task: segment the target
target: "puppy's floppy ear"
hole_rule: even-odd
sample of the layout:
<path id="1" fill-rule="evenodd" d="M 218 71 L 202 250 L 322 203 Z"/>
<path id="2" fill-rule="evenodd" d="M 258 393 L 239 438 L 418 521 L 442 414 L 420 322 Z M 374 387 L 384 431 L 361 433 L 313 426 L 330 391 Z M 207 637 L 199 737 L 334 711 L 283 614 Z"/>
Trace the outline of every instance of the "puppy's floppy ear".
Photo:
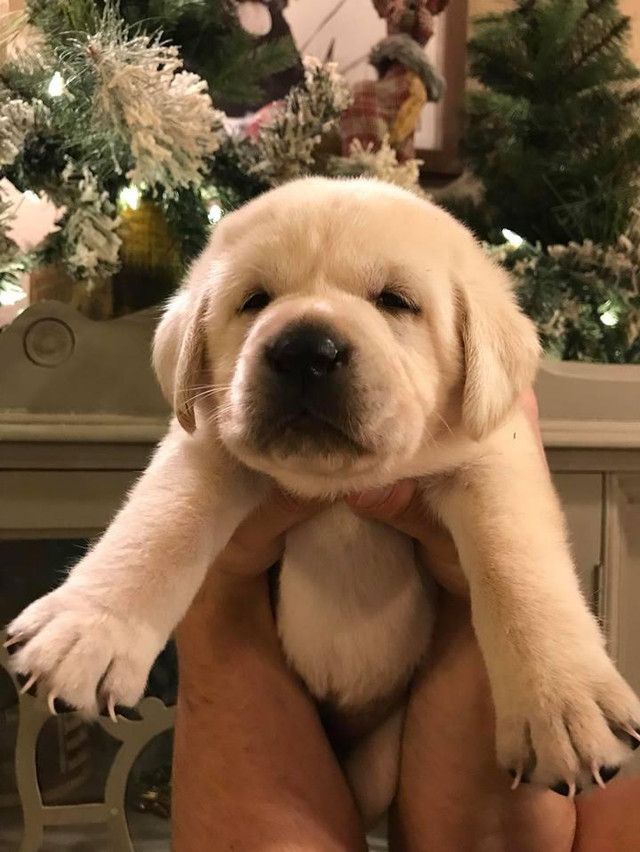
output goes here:
<path id="1" fill-rule="evenodd" d="M 199 292 L 191 288 L 185 288 L 178 292 L 169 303 L 163 317 L 156 330 L 153 347 L 153 365 L 164 396 L 172 406 L 179 423 L 189 434 L 195 430 L 194 398 L 200 385 L 204 383 L 206 375 L 205 321 L 209 303 L 207 290 L 201 287 Z"/>
<path id="2" fill-rule="evenodd" d="M 518 397 L 533 383 L 540 354 L 540 346 L 534 325 L 519 309 L 514 294 L 511 280 L 507 273 L 492 262 L 476 244 L 458 283 L 465 371 L 462 410 L 463 425 L 470 436 L 478 440 L 490 433 L 507 415 Z"/>

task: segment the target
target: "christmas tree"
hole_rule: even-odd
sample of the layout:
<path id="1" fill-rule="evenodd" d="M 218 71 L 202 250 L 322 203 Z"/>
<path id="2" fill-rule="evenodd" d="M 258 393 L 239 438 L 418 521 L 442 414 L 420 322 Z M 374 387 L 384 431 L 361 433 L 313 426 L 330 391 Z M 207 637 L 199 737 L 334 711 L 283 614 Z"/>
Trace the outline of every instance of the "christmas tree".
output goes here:
<path id="1" fill-rule="evenodd" d="M 514 10 L 478 19 L 469 46 L 470 70 L 477 84 L 468 98 L 465 146 L 468 162 L 485 187 L 483 219 L 474 221 L 485 237 L 494 239 L 505 226 L 534 243 L 550 244 L 587 239 L 610 245 L 627 229 L 640 184 L 640 93 L 638 69 L 627 59 L 624 48 L 629 32 L 629 20 L 620 13 L 615 0 L 517 0 Z"/>

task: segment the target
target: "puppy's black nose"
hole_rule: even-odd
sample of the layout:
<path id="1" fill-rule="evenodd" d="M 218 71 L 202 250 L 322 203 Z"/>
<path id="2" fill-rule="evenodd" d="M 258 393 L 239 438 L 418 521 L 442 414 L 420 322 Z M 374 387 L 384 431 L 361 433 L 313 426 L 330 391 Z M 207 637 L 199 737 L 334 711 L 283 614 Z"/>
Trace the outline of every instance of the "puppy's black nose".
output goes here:
<path id="1" fill-rule="evenodd" d="M 349 352 L 348 344 L 334 331 L 311 323 L 305 323 L 288 328 L 266 346 L 265 355 L 267 362 L 272 370 L 292 378 L 322 378 L 347 363 Z"/>

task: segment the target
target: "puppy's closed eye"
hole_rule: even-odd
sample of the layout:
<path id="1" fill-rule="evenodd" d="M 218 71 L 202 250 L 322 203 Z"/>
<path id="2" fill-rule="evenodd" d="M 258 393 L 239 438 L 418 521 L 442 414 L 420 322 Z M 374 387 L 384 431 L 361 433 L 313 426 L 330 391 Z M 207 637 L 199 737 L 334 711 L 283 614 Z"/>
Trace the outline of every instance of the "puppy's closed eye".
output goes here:
<path id="1" fill-rule="evenodd" d="M 407 294 L 401 290 L 395 289 L 390 287 L 386 287 L 376 296 L 375 301 L 376 307 L 385 312 L 394 313 L 408 312 L 416 315 L 420 313 L 420 307 L 418 303 Z"/>
<path id="2" fill-rule="evenodd" d="M 253 291 L 246 296 L 238 309 L 238 313 L 249 313 L 258 312 L 268 306 L 271 301 L 271 296 L 263 289 L 258 289 Z"/>

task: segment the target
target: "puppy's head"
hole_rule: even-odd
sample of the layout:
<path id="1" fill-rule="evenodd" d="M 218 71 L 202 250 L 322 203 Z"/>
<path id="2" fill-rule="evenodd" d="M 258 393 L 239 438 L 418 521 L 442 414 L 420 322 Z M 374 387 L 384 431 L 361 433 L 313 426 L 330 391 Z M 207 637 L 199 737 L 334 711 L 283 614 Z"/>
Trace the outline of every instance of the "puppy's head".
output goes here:
<path id="1" fill-rule="evenodd" d="M 153 360 L 162 386 L 185 430 L 214 426 L 227 448 L 244 463 L 273 475 L 287 486 L 314 493 L 347 490 L 357 482 L 389 479 L 429 443 L 462 432 L 477 441 L 497 426 L 534 375 L 539 346 L 531 323 L 517 309 L 507 276 L 490 262 L 468 232 L 444 211 L 398 188 L 374 181 L 305 179 L 271 191 L 225 219 L 192 269 L 186 284 L 171 303 L 157 331 Z"/>

